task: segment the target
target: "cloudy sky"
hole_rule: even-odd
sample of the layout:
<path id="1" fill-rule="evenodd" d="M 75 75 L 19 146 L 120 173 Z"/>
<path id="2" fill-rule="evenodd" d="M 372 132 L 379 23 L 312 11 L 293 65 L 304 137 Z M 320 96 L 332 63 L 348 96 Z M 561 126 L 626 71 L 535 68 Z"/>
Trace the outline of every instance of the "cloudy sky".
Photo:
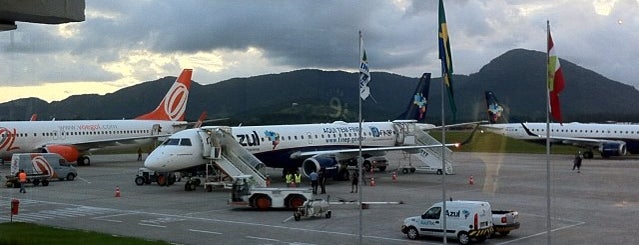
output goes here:
<path id="1" fill-rule="evenodd" d="M 352 71 L 358 66 L 358 30 L 362 31 L 371 71 L 386 71 L 417 78 L 422 72 L 431 72 L 438 78 L 440 64 L 437 55 L 437 0 L 414 0 L 359 1 L 349 0 L 321 1 L 153 1 L 108 1 L 86 0 L 86 21 L 59 25 L 49 25 L 18 22 L 18 30 L 0 33 L 0 102 L 27 97 L 38 97 L 48 101 L 61 100 L 73 94 L 95 93 L 104 94 L 129 86 L 167 76 L 177 76 L 182 68 L 194 68 L 193 81 L 208 84 L 236 77 L 246 77 L 309 68 Z M 496 57 L 511 49 L 520 48 L 546 52 L 546 20 L 550 21 L 557 54 L 563 58 L 615 80 L 639 87 L 639 0 L 449 0 L 445 3 L 455 74 L 472 74 Z"/>

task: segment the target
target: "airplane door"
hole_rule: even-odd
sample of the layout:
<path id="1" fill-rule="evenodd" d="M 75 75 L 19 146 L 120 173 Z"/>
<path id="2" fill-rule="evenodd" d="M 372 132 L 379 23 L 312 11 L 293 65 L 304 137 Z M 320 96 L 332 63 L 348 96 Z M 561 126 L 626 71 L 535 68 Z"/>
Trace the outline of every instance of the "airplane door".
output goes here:
<path id="1" fill-rule="evenodd" d="M 311 145 L 313 144 L 313 140 L 312 135 L 310 132 L 306 132 L 306 134 L 308 138 L 308 144 Z"/>
<path id="2" fill-rule="evenodd" d="M 159 135 L 161 131 L 161 127 L 160 124 L 154 124 L 152 127 L 151 135 Z"/>

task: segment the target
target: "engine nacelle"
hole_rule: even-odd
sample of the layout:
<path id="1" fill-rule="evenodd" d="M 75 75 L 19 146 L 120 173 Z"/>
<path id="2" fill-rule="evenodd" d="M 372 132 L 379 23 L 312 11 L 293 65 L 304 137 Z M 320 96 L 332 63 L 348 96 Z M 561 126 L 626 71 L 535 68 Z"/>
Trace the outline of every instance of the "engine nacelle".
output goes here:
<path id="1" fill-rule="evenodd" d="M 625 142 L 623 142 L 617 141 L 619 142 L 606 143 L 601 145 L 599 149 L 601 153 L 602 157 L 618 156 L 622 156 L 626 154 L 626 146 Z"/>
<path id="2" fill-rule="evenodd" d="M 318 173 L 320 169 L 325 168 L 325 177 L 330 177 L 334 176 L 338 173 L 342 166 L 337 162 L 335 158 L 331 157 L 320 157 L 316 156 L 306 159 L 302 164 L 302 171 L 305 176 L 307 176 L 314 171 Z"/>
<path id="3" fill-rule="evenodd" d="M 67 145 L 49 145 L 45 147 L 41 150 L 45 153 L 56 153 L 63 157 L 67 162 L 75 162 L 79 159 L 80 153 L 76 147 Z"/>

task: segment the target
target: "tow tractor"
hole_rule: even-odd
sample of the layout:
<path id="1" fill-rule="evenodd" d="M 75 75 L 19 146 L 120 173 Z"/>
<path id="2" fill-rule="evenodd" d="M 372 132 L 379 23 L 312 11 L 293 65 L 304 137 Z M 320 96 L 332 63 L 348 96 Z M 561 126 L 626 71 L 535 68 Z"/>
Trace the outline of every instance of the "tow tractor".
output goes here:
<path id="1" fill-rule="evenodd" d="M 284 188 L 262 187 L 254 187 L 254 184 L 252 180 L 253 176 L 249 175 L 243 175 L 238 177 L 237 175 L 231 191 L 231 198 L 228 202 L 229 205 L 236 206 L 247 206 L 263 210 L 267 210 L 271 208 L 284 208 L 295 209 L 303 206 L 307 200 L 311 200 L 313 196 L 311 188 Z"/>
<path id="2" fill-rule="evenodd" d="M 331 218 L 332 212 L 329 208 L 329 202 L 322 199 L 316 199 L 312 200 L 308 200 L 304 202 L 304 204 L 295 211 L 293 216 L 294 216 L 295 221 L 300 221 L 302 217 L 318 217 L 325 216 L 326 219 Z"/>

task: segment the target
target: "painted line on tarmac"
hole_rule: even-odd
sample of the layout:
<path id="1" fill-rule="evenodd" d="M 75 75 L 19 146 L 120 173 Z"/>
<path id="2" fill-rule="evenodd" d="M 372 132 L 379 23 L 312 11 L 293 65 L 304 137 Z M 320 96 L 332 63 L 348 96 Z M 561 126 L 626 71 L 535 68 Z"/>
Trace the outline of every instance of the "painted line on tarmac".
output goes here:
<path id="1" fill-rule="evenodd" d="M 202 233 L 213 234 L 221 235 L 224 234 L 219 232 L 209 231 L 201 230 L 189 229 L 189 231 Z"/>
<path id="2" fill-rule="evenodd" d="M 265 238 L 261 237 L 247 236 L 245 237 L 248 238 L 262 240 L 276 242 L 281 242 L 281 240 L 277 239 Z"/>
<path id="3" fill-rule="evenodd" d="M 539 233 L 523 237 L 508 241 L 501 243 L 497 243 L 500 244 L 508 244 L 516 242 L 533 237 L 539 236 L 542 235 L 547 234 L 547 231 L 544 231 Z M 551 230 L 551 232 L 560 231 L 558 230 L 568 229 L 577 226 L 585 224 L 587 222 L 579 222 L 579 223 L 561 227 L 556 228 Z"/>
<path id="4" fill-rule="evenodd" d="M 138 225 L 147 226 L 162 228 L 166 228 L 168 226 L 158 225 L 152 224 L 142 223 L 138 223 Z"/>
<path id="5" fill-rule="evenodd" d="M 198 220 L 202 221 L 215 222 L 235 224 L 251 226 L 266 227 L 280 229 L 301 231 L 310 232 L 329 234 L 347 236 L 351 237 L 355 237 L 359 236 L 358 234 L 341 232 L 333 231 L 319 230 L 309 229 L 294 227 L 290 227 L 279 225 L 262 224 L 240 221 L 227 220 L 207 218 L 196 217 L 180 215 L 166 214 L 150 212 L 138 211 L 124 210 L 109 208 L 101 208 L 124 213 L 129 214 L 139 214 L 159 216 L 183 218 L 191 220 Z M 412 242 L 404 239 L 400 239 L 384 237 L 363 235 L 362 237 L 366 238 L 386 240 L 393 241 L 398 241 L 410 243 Z M 81 205 L 77 204 L 56 202 L 35 200 L 29 200 L 43 203 L 74 206 L 77 207 L 91 207 L 93 206 Z M 149 224 L 137 223 L 140 225 L 153 226 L 157 227 L 166 228 L 166 226 L 153 225 Z M 101 207 L 92 207 L 95 208 L 99 208 Z M 104 217 L 109 217 L 107 216 L 101 216 Z"/>

